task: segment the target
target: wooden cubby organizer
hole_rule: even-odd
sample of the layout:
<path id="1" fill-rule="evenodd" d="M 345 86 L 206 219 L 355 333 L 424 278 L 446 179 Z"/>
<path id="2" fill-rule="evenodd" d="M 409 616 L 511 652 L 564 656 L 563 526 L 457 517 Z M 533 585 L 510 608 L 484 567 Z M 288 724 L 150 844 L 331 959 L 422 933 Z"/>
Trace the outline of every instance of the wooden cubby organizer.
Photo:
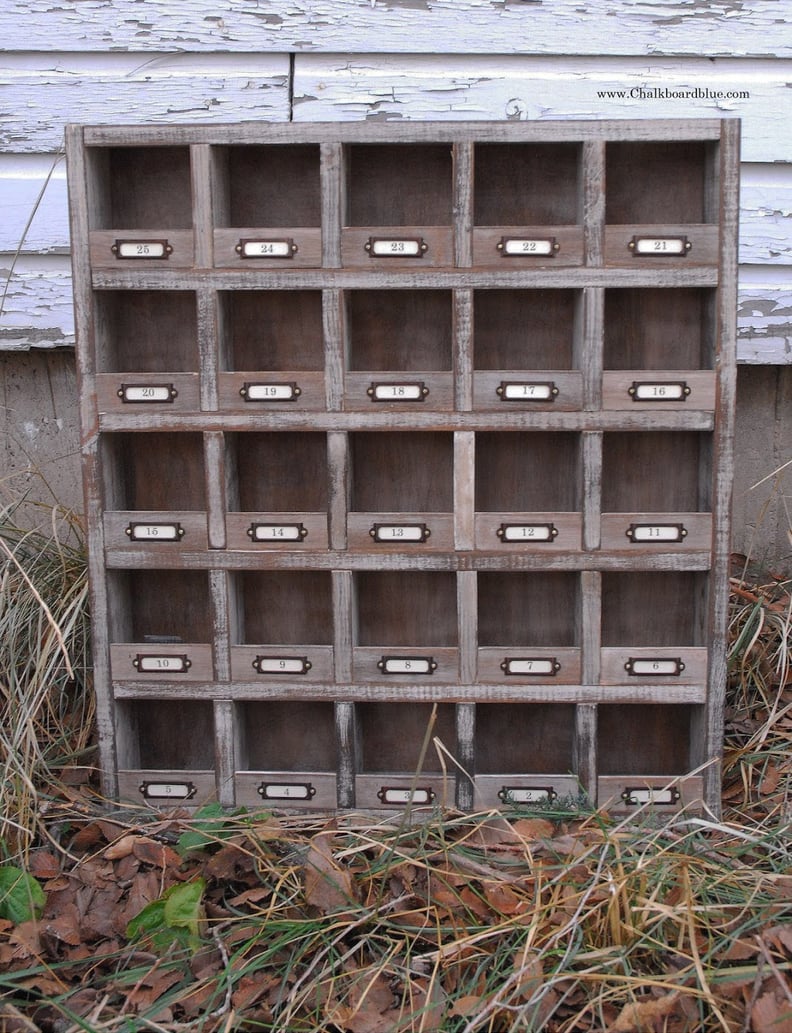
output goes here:
<path id="1" fill-rule="evenodd" d="M 738 121 L 673 121 L 69 127 L 68 155 L 97 696 L 105 791 L 137 802 L 337 809 L 419 806 L 528 806 L 581 796 L 609 809 L 719 807 L 725 658 L 734 379 Z"/>

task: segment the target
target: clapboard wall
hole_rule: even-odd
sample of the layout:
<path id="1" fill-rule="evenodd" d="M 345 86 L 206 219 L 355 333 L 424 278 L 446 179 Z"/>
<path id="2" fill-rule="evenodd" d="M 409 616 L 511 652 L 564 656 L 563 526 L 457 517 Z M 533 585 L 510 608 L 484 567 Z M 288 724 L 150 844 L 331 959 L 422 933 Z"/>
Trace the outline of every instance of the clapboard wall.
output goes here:
<path id="1" fill-rule="evenodd" d="M 0 13 L 0 345 L 0 428 L 4 430 L 5 462 L 16 489 L 35 467 L 43 472 L 50 493 L 79 506 L 72 358 L 73 330 L 63 131 L 66 122 L 90 123 L 483 119 L 740 117 L 743 125 L 738 334 L 740 371 L 735 523 L 737 548 L 748 548 L 757 521 L 762 550 L 775 561 L 789 554 L 783 474 L 750 489 L 789 459 L 792 433 L 783 421 L 792 389 L 788 364 L 792 359 L 792 61 L 792 30 L 780 0 L 593 0 L 584 7 L 573 0 L 260 0 L 256 4 L 229 0 L 4 0 Z"/>

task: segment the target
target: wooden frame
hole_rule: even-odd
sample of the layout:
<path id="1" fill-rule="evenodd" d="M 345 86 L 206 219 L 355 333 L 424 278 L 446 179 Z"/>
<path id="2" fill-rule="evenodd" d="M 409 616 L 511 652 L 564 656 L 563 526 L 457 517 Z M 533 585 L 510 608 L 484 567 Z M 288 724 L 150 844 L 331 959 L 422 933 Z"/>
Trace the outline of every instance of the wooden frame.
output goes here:
<path id="1" fill-rule="evenodd" d="M 620 811 L 639 805 L 719 807 L 735 369 L 736 229 L 739 123 L 733 120 L 70 127 L 67 136 L 97 699 L 105 792 L 142 801 L 338 808 L 522 803 L 583 793 Z M 445 768 L 433 754 L 416 778 L 413 765 L 435 703 L 440 707 L 436 733 L 460 763 Z M 164 729 L 181 705 L 185 716 L 170 766 Z M 645 771 L 633 742 L 648 721 L 653 737 Z"/>

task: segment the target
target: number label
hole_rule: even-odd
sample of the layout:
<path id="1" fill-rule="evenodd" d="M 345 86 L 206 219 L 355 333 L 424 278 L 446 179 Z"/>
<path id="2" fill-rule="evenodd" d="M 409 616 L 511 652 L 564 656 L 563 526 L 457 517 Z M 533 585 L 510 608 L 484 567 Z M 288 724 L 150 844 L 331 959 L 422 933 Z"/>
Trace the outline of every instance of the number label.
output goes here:
<path id="1" fill-rule="evenodd" d="M 419 805 L 424 805 L 432 803 L 435 797 L 434 791 L 430 788 L 403 788 L 382 786 L 376 795 L 383 804 L 400 805 L 414 804 Z"/>
<path id="2" fill-rule="evenodd" d="M 257 789 L 258 794 L 265 800 L 311 800 L 316 794 L 316 788 L 310 783 L 266 783 L 262 782 Z"/>
<path id="3" fill-rule="evenodd" d="M 625 663 L 625 669 L 630 676 L 647 677 L 664 677 L 668 676 L 677 677 L 685 670 L 685 665 L 681 658 L 664 658 L 660 657 L 650 658 L 635 658 L 631 657 Z"/>
<path id="4" fill-rule="evenodd" d="M 553 542 L 558 534 L 558 530 L 553 523 L 519 524 L 504 524 L 500 525 L 496 532 L 498 538 L 505 543 L 536 542 Z"/>
<path id="5" fill-rule="evenodd" d="M 291 259 L 298 252 L 298 247 L 291 238 L 283 238 L 279 239 L 241 239 L 235 247 L 235 251 L 241 259 L 260 258 Z"/>
<path id="6" fill-rule="evenodd" d="M 117 259 L 167 259 L 173 252 L 173 248 L 167 240 L 116 240 L 110 248 Z"/>
<path id="7" fill-rule="evenodd" d="M 255 542 L 302 542 L 308 537 L 308 531 L 302 523 L 288 524 L 274 524 L 252 523 L 247 532 L 248 537 Z"/>
<path id="8" fill-rule="evenodd" d="M 376 665 L 382 674 L 420 675 L 432 675 L 438 666 L 432 657 L 396 657 L 390 656 L 381 658 Z"/>
<path id="9" fill-rule="evenodd" d="M 684 257 L 692 248 L 692 244 L 686 236 L 650 237 L 634 236 L 628 243 L 628 247 L 634 256 L 653 256 Z"/>
<path id="10" fill-rule="evenodd" d="M 430 393 L 429 389 L 423 382 L 405 382 L 403 383 L 372 383 L 367 389 L 367 394 L 372 402 L 423 402 Z"/>
<path id="11" fill-rule="evenodd" d="M 142 403 L 147 404 L 172 403 L 178 394 L 173 384 L 122 384 L 116 393 L 123 403 Z"/>
<path id="12" fill-rule="evenodd" d="M 130 523 L 125 531 L 130 540 L 136 542 L 143 541 L 166 542 L 180 541 L 184 537 L 185 531 L 179 523 Z"/>
<path id="13" fill-rule="evenodd" d="M 145 799 L 171 799 L 186 800 L 192 798 L 196 792 L 196 786 L 190 782 L 151 782 L 145 781 L 139 786 L 139 790 Z"/>
<path id="14" fill-rule="evenodd" d="M 296 383 L 260 383 L 245 383 L 240 390 L 240 394 L 246 402 L 285 402 L 297 400 L 302 391 Z"/>
<path id="15" fill-rule="evenodd" d="M 681 524 L 670 524 L 666 525 L 656 524 L 631 524 L 626 533 L 627 537 L 634 543 L 653 543 L 668 542 L 677 543 L 682 542 L 687 535 L 687 529 Z"/>
<path id="16" fill-rule="evenodd" d="M 369 533 L 375 542 L 382 543 L 425 543 L 430 536 L 431 532 L 427 525 L 422 524 L 374 524 Z"/>
<path id="17" fill-rule="evenodd" d="M 508 676 L 555 677 L 562 667 L 556 658 L 548 658 L 524 657 L 522 658 L 505 658 L 500 665 L 503 672 Z"/>
<path id="18" fill-rule="evenodd" d="M 161 673 L 168 674 L 188 672 L 192 664 L 188 656 L 176 654 L 137 654 L 132 662 L 138 673 Z"/>
<path id="19" fill-rule="evenodd" d="M 380 238 L 370 237 L 363 247 L 370 257 L 422 258 L 428 250 L 428 246 L 422 238 Z"/>
<path id="20" fill-rule="evenodd" d="M 496 389 L 496 393 L 501 401 L 553 402 L 560 392 L 554 382 L 501 382 Z"/>
<path id="21" fill-rule="evenodd" d="M 312 666 L 311 662 L 305 657 L 266 656 L 260 655 L 255 658 L 252 663 L 253 668 L 260 674 L 304 675 L 310 671 Z"/>
<path id="22" fill-rule="evenodd" d="M 536 238 L 502 237 L 495 247 L 503 257 L 538 257 L 542 256 L 549 257 L 554 257 L 560 249 L 560 245 L 554 237 L 546 238 Z"/>

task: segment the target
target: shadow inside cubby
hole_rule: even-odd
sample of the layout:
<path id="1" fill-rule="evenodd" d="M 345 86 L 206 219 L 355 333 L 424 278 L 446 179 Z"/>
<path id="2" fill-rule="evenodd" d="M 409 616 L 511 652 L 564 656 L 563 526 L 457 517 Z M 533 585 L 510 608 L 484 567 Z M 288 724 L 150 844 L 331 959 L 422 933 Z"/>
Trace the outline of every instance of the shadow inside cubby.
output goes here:
<path id="1" fill-rule="evenodd" d="M 603 572 L 602 577 L 602 617 L 601 634 L 603 647 L 650 647 L 705 646 L 708 587 L 707 574 L 695 571 L 632 571 L 628 572 Z"/>
<path id="2" fill-rule="evenodd" d="M 418 771 L 423 744 L 430 726 L 433 705 L 429 703 L 396 704 L 392 703 L 367 702 L 355 705 L 360 739 L 360 772 L 365 773 L 386 773 L 413 774 Z M 449 702 L 437 705 L 436 719 L 431 728 L 431 738 L 438 738 L 453 756 L 456 752 L 455 706 Z M 431 742 L 425 754 L 421 771 L 439 773 L 445 769 L 438 752 Z M 444 757 L 446 768 L 453 765 Z"/>
<path id="3" fill-rule="evenodd" d="M 286 513 L 326 511 L 328 497 L 326 435 L 319 432 L 266 432 L 246 431 L 228 435 L 229 510 L 233 511 Z"/>
<path id="4" fill-rule="evenodd" d="M 355 371 L 450 371 L 452 367 L 452 299 L 450 290 L 353 290 L 346 293 L 349 346 L 349 369 Z"/>
<path id="5" fill-rule="evenodd" d="M 192 200 L 190 152 L 187 146 L 132 147 L 88 148 L 89 179 L 91 186 L 91 203 L 89 209 L 92 229 L 188 229 L 192 227 Z"/>
<path id="6" fill-rule="evenodd" d="M 96 360 L 98 372 L 135 372 L 140 373 L 197 372 L 199 368 L 197 337 L 197 316 L 195 294 L 190 291 L 111 290 L 97 292 L 94 297 L 95 313 Z"/>
<path id="7" fill-rule="evenodd" d="M 251 145 L 215 147 L 214 204 L 215 225 L 230 227 L 318 227 L 321 223 L 320 151 L 317 144 Z"/>
<path id="8" fill-rule="evenodd" d="M 709 196 L 715 196 L 707 179 L 716 169 L 713 159 L 714 145 L 700 141 L 614 142 L 606 143 L 606 223 L 611 224 L 693 224 L 716 221 L 716 206 L 709 210 Z"/>
<path id="9" fill-rule="evenodd" d="M 353 475 L 351 512 L 451 512 L 453 508 L 453 442 L 451 433 L 407 432 L 357 432 L 349 435 Z"/>
<path id="10" fill-rule="evenodd" d="M 109 570 L 111 607 L 108 619 L 111 642 L 194 643 L 211 642 L 212 638 L 208 581 L 206 572 L 168 569 Z"/>
<path id="11" fill-rule="evenodd" d="M 324 353 L 322 299 L 321 291 L 296 289 L 288 291 L 272 290 L 220 291 L 220 334 L 221 368 L 230 371 L 324 371 Z"/>
<path id="12" fill-rule="evenodd" d="M 357 596 L 357 646 L 428 647 L 456 647 L 458 639 L 456 611 L 456 579 L 453 573 L 441 571 L 367 571 L 355 573 Z"/>
<path id="13" fill-rule="evenodd" d="M 641 431 L 637 432 L 606 432 L 603 437 L 602 490 L 602 513 L 620 512 L 691 513 L 709 511 L 711 504 L 711 435 L 685 431 Z"/>
<path id="14" fill-rule="evenodd" d="M 475 502 L 476 512 L 572 512 L 580 509 L 582 498 L 582 478 L 579 434 L 572 432 L 515 432 L 481 432 L 476 435 L 476 481 Z"/>
<path id="15" fill-rule="evenodd" d="M 295 645 L 333 645 L 333 617 L 331 575 L 325 571 L 238 571 L 234 576 L 236 588 L 236 641 L 240 643 L 257 643 Z"/>
<path id="16" fill-rule="evenodd" d="M 575 290 L 563 289 L 497 289 L 477 290 L 474 294 L 474 369 L 481 370 L 522 371 L 527 370 L 571 370 L 577 367 L 577 339 L 580 335 L 581 313 L 581 293 Z"/>
<path id="17" fill-rule="evenodd" d="M 338 763 L 335 728 L 334 707 L 332 702 L 267 700 L 242 702 L 238 704 L 239 750 L 238 770 L 300 772 L 334 771 Z"/>
<path id="18" fill-rule="evenodd" d="M 691 747 L 695 708 L 689 705 L 671 704 L 644 704 L 632 705 L 600 704 L 597 709 L 597 745 L 598 771 L 600 775 L 682 775 L 692 767 Z"/>
<path id="19" fill-rule="evenodd" d="M 346 148 L 347 186 L 347 226 L 446 226 L 451 224 L 453 203 L 452 186 L 452 149 L 450 144 L 350 144 Z"/>
<path id="20" fill-rule="evenodd" d="M 580 644 L 580 577 L 577 572 L 559 571 L 500 571 L 478 573 L 478 637 L 480 647 L 572 647 Z"/>
<path id="21" fill-rule="evenodd" d="M 117 702 L 117 713 L 119 769 L 180 770 L 208 770 L 214 768 L 215 760 L 213 704 L 209 701 L 164 699 L 124 700 Z"/>
<path id="22" fill-rule="evenodd" d="M 712 369 L 714 363 L 716 322 L 714 290 L 682 287 L 678 288 L 608 288 L 605 292 L 604 339 L 604 370 L 685 370 Z"/>
<path id="23" fill-rule="evenodd" d="M 479 226 L 543 226 L 575 224 L 580 221 L 580 145 L 576 143 L 504 144 L 482 144 L 475 144 L 474 207 L 474 225 Z"/>
<path id="24" fill-rule="evenodd" d="M 475 759 L 477 775 L 492 774 L 567 774 L 573 771 L 576 721 L 574 704 L 504 704 L 480 703 L 476 705 Z"/>
<path id="25" fill-rule="evenodd" d="M 105 476 L 106 510 L 193 512 L 206 510 L 206 496 L 202 434 L 193 432 L 174 433 L 147 432 L 143 433 L 108 433 L 103 436 L 101 443 Z"/>

